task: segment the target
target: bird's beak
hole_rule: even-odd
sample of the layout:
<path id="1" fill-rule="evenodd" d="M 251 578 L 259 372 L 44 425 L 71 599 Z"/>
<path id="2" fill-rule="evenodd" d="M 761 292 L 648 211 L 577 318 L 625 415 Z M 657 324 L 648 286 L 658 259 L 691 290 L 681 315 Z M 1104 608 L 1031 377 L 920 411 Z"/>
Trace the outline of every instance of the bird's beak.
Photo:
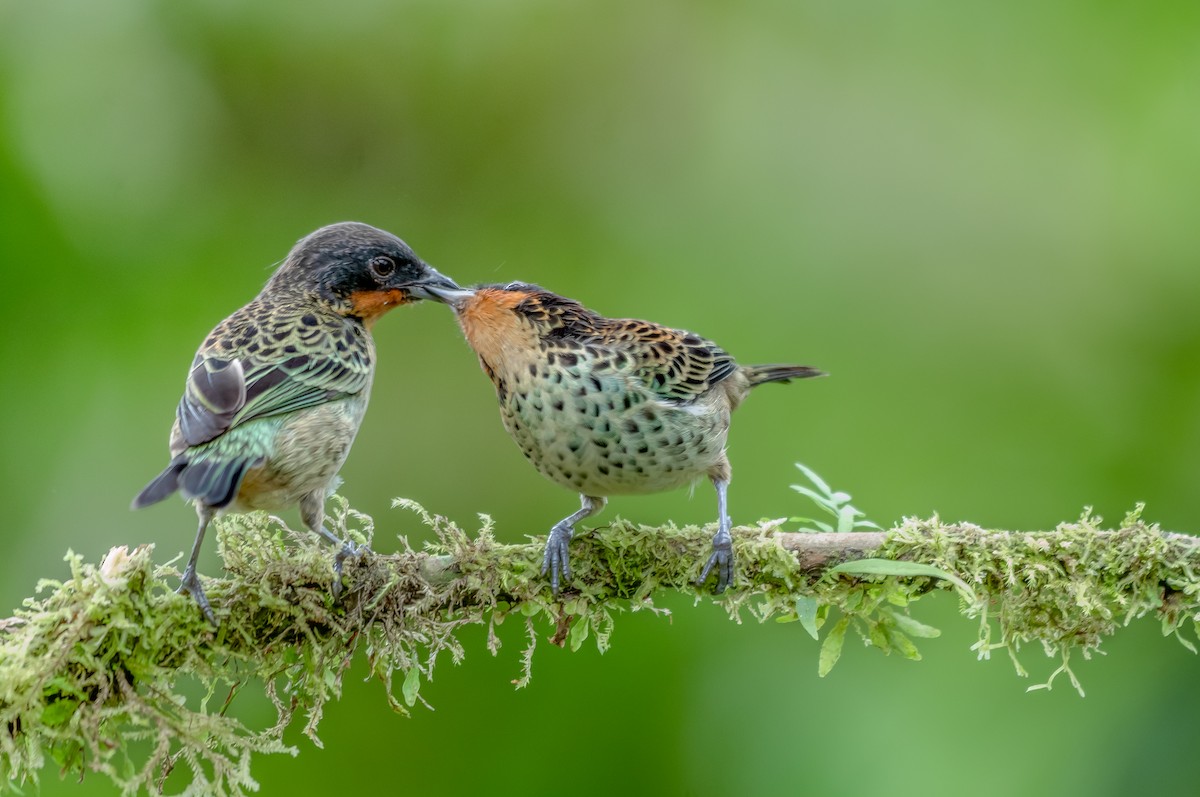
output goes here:
<path id="1" fill-rule="evenodd" d="M 412 283 L 406 286 L 408 293 L 415 298 L 445 302 L 449 301 L 443 295 L 447 293 L 461 292 L 461 288 L 451 279 L 436 271 L 432 267 L 428 267 L 429 275 L 417 282 Z"/>
<path id="2" fill-rule="evenodd" d="M 456 310 L 460 309 L 466 301 L 474 295 L 475 291 L 461 288 L 452 281 L 439 275 L 440 279 L 421 283 L 413 293 L 420 297 L 444 303 Z"/>

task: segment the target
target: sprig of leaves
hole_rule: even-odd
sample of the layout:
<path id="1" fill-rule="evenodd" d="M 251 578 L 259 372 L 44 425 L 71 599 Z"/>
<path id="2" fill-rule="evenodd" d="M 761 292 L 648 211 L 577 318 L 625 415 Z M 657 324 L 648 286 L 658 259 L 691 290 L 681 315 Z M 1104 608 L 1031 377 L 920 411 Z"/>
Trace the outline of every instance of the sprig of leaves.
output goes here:
<path id="1" fill-rule="evenodd" d="M 834 524 L 821 520 L 805 517 L 791 517 L 790 522 L 812 525 L 816 528 L 802 528 L 801 531 L 812 531 L 844 533 L 862 529 L 882 530 L 879 525 L 867 519 L 865 513 L 850 504 L 851 495 L 843 491 L 835 491 L 819 476 L 811 469 L 800 463 L 795 463 L 797 467 L 812 485 L 792 484 L 791 488 L 812 500 L 817 507 L 834 518 Z"/>
<path id="2" fill-rule="evenodd" d="M 916 620 L 903 611 L 912 596 L 904 582 L 894 581 L 871 583 L 867 582 L 838 605 L 841 615 L 821 641 L 820 630 L 826 623 L 834 606 L 815 595 L 800 595 L 795 601 L 795 619 L 814 639 L 822 642 L 818 668 L 819 676 L 825 676 L 840 658 L 846 633 L 853 627 L 865 642 L 886 652 L 896 651 L 910 659 L 917 660 L 921 657 L 910 637 L 931 638 L 938 636 L 941 631 Z M 797 484 L 791 488 L 807 497 L 823 512 L 833 517 L 834 523 L 807 517 L 793 517 L 790 521 L 808 525 L 800 531 L 847 533 L 858 530 L 882 530 L 880 526 L 866 518 L 866 514 L 850 503 L 851 495 L 843 491 L 836 491 L 811 469 L 800 463 L 795 464 L 811 485 Z M 829 570 L 834 579 L 839 574 L 863 577 L 890 577 L 894 579 L 933 578 L 943 579 L 954 585 L 965 601 L 972 605 L 978 600 L 968 584 L 953 573 L 922 563 L 876 559 L 863 559 L 843 563 Z"/>

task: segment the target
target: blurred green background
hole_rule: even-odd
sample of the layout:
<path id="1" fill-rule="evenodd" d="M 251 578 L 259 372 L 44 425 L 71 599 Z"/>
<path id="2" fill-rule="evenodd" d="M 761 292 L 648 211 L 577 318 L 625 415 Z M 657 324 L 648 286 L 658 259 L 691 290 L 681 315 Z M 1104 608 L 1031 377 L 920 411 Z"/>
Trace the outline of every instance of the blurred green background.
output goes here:
<path id="1" fill-rule="evenodd" d="M 1175 3 L 721 2 L 383 2 L 284 4 L 8 0 L 0 4 L 0 234 L 4 554 L 0 567 L 0 607 L 16 607 L 40 577 L 63 577 L 69 547 L 96 561 L 111 545 L 153 542 L 163 562 L 191 544 L 194 514 L 175 501 L 133 515 L 130 497 L 166 463 L 166 436 L 194 348 L 217 321 L 252 297 L 296 238 L 325 223 L 356 218 L 391 230 L 460 282 L 534 280 L 611 315 L 647 317 L 712 337 L 745 362 L 798 361 L 828 369 L 829 379 L 761 390 L 738 414 L 731 441 L 735 522 L 802 513 L 793 461 L 807 462 L 880 522 L 933 513 L 1001 528 L 1046 529 L 1092 505 L 1114 523 L 1139 499 L 1165 528 L 1196 530 L 1200 446 L 1200 5 Z M 322 725 L 324 750 L 291 733 L 302 753 L 256 761 L 264 794 L 362 793 L 381 781 L 409 793 L 737 794 L 846 793 L 1026 795 L 1194 792 L 1200 662 L 1146 619 L 1115 637 L 1102 659 L 1076 664 L 1087 691 L 1024 692 L 1055 667 L 1036 649 L 1022 652 L 1033 681 L 1018 679 L 1004 654 L 979 664 L 968 649 L 976 630 L 940 595 L 913 610 L 945 630 L 918 665 L 851 644 L 830 677 L 817 679 L 817 645 L 796 625 L 729 624 L 718 607 L 672 601 L 673 619 L 621 617 L 608 655 L 538 647 L 530 689 L 513 691 L 522 639 L 514 626 L 495 660 L 473 633 L 461 668 L 445 662 L 422 693 L 437 710 L 395 717 L 360 663 Z M 377 550 L 429 537 L 412 516 L 388 509 L 392 496 L 409 496 L 473 529 L 478 511 L 492 514 L 505 541 L 544 531 L 577 501 L 533 472 L 500 427 L 492 392 L 444 307 L 424 305 L 399 310 L 376 327 L 381 365 L 370 412 L 345 470 L 345 496 L 380 522 Z M 604 518 L 705 523 L 716 515 L 710 488 L 613 501 Z M 112 794 L 102 778 L 63 783 L 48 769 L 42 794 Z M 266 703 L 245 699 L 238 710 L 260 728 L 274 719 Z M 219 568 L 209 544 L 200 571 Z"/>

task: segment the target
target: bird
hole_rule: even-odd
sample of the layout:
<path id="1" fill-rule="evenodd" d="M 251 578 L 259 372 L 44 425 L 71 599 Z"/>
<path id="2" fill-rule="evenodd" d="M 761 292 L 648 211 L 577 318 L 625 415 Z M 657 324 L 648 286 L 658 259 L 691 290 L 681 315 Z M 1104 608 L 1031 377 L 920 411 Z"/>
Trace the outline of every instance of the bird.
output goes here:
<path id="1" fill-rule="evenodd" d="M 458 285 L 421 260 L 406 243 L 390 233 L 357 221 L 324 226 L 298 241 L 255 298 L 218 324 L 203 340 L 190 366 L 169 439 L 170 464 L 132 500 L 134 510 L 154 504 L 177 492 L 194 504 L 200 523 L 178 592 L 190 594 L 210 622 L 218 624 L 195 569 L 207 527 L 215 515 L 264 509 L 275 511 L 297 505 L 305 527 L 340 549 L 334 560 L 333 593 L 340 592 L 343 561 L 362 552 L 350 541 L 343 542 L 324 526 L 324 501 L 341 482 L 337 474 L 347 456 L 366 410 L 377 361 L 371 328 L 391 308 L 432 296 L 429 289 L 455 290 Z"/>
<path id="2" fill-rule="evenodd" d="M 570 580 L 569 544 L 577 523 L 601 511 L 611 495 L 657 493 L 709 478 L 717 494 L 718 523 L 711 552 L 695 583 L 701 587 L 715 569 L 715 593 L 722 593 L 734 580 L 734 559 L 726 497 L 732 469 L 725 450 L 731 414 L 757 385 L 825 375 L 822 371 L 804 365 L 740 365 L 717 344 L 692 332 L 637 319 L 603 317 L 578 302 L 529 283 L 514 282 L 463 289 L 431 288 L 431 292 L 452 308 L 467 341 L 496 390 L 503 424 L 526 458 L 550 481 L 580 494 L 581 508 L 552 526 L 543 552 L 542 574 L 549 572 L 552 592 L 557 595 L 562 579 Z"/>

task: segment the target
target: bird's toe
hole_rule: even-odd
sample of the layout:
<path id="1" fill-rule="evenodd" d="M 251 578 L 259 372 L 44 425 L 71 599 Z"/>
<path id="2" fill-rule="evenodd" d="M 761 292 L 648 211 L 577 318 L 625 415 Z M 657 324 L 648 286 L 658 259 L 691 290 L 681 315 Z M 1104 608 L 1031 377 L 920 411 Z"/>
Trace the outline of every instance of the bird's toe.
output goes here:
<path id="1" fill-rule="evenodd" d="M 720 534 L 713 540 L 713 551 L 703 567 L 699 577 L 695 583 L 698 587 L 703 585 L 714 570 L 716 571 L 717 580 L 714 590 L 716 594 L 722 593 L 729 587 L 733 580 L 734 560 L 732 545 L 732 541 L 726 533 L 723 538 Z"/>
<path id="2" fill-rule="evenodd" d="M 341 548 L 334 558 L 334 579 L 331 585 L 331 593 L 335 599 L 339 596 L 343 588 L 343 576 L 344 566 L 347 559 L 358 559 L 371 553 L 370 547 L 366 544 L 358 544 L 348 540 L 343 543 Z"/>
<path id="3" fill-rule="evenodd" d="M 568 580 L 572 577 L 569 561 L 569 545 L 572 535 L 572 530 L 556 525 L 550 533 L 544 552 L 541 573 L 545 576 L 549 571 L 553 595 L 557 594 L 562 580 Z"/>
<path id="4" fill-rule="evenodd" d="M 200 583 L 198 575 L 192 570 L 186 570 L 182 578 L 180 585 L 176 590 L 177 594 L 186 594 L 191 596 L 209 622 L 214 626 L 219 626 L 209 602 Z"/>

